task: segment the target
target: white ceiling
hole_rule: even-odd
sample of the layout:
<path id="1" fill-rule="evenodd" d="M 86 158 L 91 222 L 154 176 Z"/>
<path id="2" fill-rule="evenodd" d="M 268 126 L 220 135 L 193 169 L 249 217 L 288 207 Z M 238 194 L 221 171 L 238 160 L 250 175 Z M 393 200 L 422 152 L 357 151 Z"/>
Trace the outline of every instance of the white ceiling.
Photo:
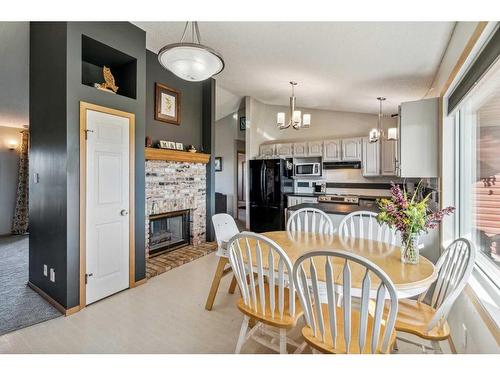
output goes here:
<path id="1" fill-rule="evenodd" d="M 289 81 L 293 80 L 299 83 L 295 91 L 299 107 L 370 113 L 378 113 L 377 96 L 386 96 L 385 111 L 396 111 L 399 102 L 420 99 L 428 92 L 454 28 L 454 22 L 199 22 L 202 42 L 219 51 L 224 57 L 226 65 L 225 70 L 217 76 L 217 84 L 237 98 L 248 95 L 268 104 L 288 105 L 290 93 Z M 184 26 L 183 22 L 136 22 L 135 24 L 147 32 L 147 48 L 157 53 L 163 45 L 179 41 Z M 226 105 L 218 108 L 218 119 L 230 108 Z M 226 103 L 238 101 L 234 99 L 226 99 Z"/>

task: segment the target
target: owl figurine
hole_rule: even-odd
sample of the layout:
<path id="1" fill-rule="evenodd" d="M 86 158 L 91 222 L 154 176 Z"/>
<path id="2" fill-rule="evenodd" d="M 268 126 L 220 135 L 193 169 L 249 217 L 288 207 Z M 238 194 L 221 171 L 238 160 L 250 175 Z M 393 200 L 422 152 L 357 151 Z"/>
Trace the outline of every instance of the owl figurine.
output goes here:
<path id="1" fill-rule="evenodd" d="M 103 75 L 105 82 L 101 84 L 98 85 L 98 88 L 107 90 L 111 90 L 115 93 L 117 92 L 118 88 L 115 84 L 115 80 L 113 75 L 112 75 L 111 71 L 108 67 L 104 66 L 103 69 Z"/>

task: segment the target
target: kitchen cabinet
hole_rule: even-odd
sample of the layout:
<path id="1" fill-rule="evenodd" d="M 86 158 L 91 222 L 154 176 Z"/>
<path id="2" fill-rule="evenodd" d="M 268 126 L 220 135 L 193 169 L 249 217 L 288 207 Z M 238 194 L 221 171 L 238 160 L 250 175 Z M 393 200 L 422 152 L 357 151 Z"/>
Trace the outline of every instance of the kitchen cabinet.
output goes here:
<path id="1" fill-rule="evenodd" d="M 337 140 L 326 140 L 324 141 L 323 150 L 323 162 L 332 161 L 340 161 L 342 156 L 341 153 L 341 145 L 342 143 L 340 139 L 335 139 Z"/>
<path id="2" fill-rule="evenodd" d="M 362 154 L 361 150 L 362 150 L 362 138 L 350 138 L 346 139 L 342 139 L 342 161 L 361 161 Z"/>
<path id="3" fill-rule="evenodd" d="M 276 155 L 285 158 L 292 157 L 293 153 L 293 144 L 289 143 L 286 143 L 282 144 L 276 144 Z"/>
<path id="4" fill-rule="evenodd" d="M 362 163 L 363 167 L 362 171 L 364 177 L 376 176 L 380 176 L 380 143 L 378 142 L 370 143 L 368 138 L 363 138 L 363 152 Z"/>
<path id="5" fill-rule="evenodd" d="M 287 207 L 289 207 L 297 205 L 302 203 L 302 197 L 294 196 L 288 196 L 287 199 Z"/>
<path id="6" fill-rule="evenodd" d="M 305 142 L 301 142 L 297 143 L 294 143 L 293 146 L 293 156 L 296 157 L 304 157 L 308 156 L 307 151 L 307 143 Z"/>
<path id="7" fill-rule="evenodd" d="M 271 157 L 275 155 L 276 145 L 274 144 L 263 144 L 261 145 L 260 146 L 260 157 Z"/>
<path id="8" fill-rule="evenodd" d="M 432 98 L 411 102 L 401 103 L 399 111 L 398 142 L 397 155 L 398 153 L 398 168 L 397 172 L 400 177 L 439 177 L 438 159 L 439 146 L 438 142 L 439 136 L 439 126 L 438 122 L 439 114 L 439 98 Z"/>
<path id="9" fill-rule="evenodd" d="M 380 171 L 383 176 L 397 176 L 397 141 L 391 140 L 383 139 L 376 144 L 381 143 L 381 158 L 380 156 L 381 164 Z"/>
<path id="10" fill-rule="evenodd" d="M 308 142 L 308 156 L 317 156 L 321 157 L 322 156 L 323 148 L 323 141 L 312 141 Z"/>

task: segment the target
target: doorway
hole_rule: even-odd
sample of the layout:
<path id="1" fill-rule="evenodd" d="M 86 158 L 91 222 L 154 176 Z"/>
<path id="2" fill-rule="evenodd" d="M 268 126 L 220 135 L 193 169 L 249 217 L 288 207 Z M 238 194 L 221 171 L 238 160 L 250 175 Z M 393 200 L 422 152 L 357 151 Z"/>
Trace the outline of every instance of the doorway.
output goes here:
<path id="1" fill-rule="evenodd" d="M 134 286 L 134 151 L 135 119 L 134 114 L 95 105 L 81 101 L 80 106 L 80 308 L 120 291 Z"/>

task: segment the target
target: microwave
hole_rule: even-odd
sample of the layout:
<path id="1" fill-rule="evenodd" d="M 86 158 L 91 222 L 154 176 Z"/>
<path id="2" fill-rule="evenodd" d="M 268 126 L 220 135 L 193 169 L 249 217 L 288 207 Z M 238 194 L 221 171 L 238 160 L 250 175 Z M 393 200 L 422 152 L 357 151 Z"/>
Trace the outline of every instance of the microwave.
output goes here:
<path id="1" fill-rule="evenodd" d="M 298 163 L 294 164 L 294 175 L 299 177 L 314 176 L 321 176 L 321 167 L 319 162 L 310 162 L 308 163 Z"/>

